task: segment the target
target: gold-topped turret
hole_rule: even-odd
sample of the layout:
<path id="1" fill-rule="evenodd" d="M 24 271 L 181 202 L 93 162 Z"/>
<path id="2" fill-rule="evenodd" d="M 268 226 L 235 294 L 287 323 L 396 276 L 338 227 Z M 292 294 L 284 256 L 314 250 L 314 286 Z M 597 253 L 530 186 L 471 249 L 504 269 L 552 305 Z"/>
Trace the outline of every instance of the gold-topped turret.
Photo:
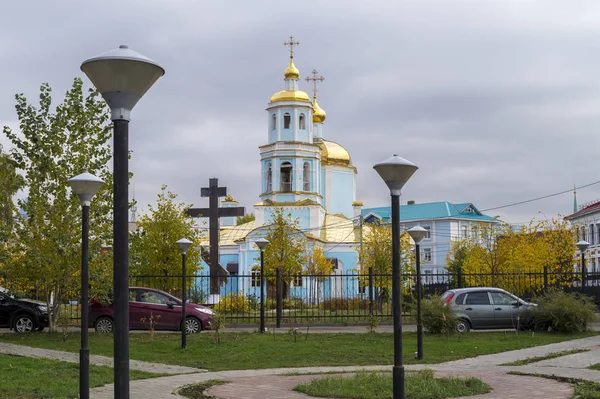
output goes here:
<path id="1" fill-rule="evenodd" d="M 313 123 L 322 123 L 325 121 L 326 117 L 326 112 L 318 105 L 316 97 L 314 97 L 313 102 Z"/>
<path id="2" fill-rule="evenodd" d="M 284 72 L 284 75 L 285 79 L 298 79 L 300 73 L 298 69 L 294 66 L 293 58 L 290 58 L 290 61 L 288 66 Z"/>

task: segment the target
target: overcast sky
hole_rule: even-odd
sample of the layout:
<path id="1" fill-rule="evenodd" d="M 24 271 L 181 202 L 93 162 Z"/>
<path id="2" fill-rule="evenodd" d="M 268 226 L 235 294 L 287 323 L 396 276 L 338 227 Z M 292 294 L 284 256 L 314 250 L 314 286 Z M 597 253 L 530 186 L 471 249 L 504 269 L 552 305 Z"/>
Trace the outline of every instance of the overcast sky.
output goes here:
<path id="1" fill-rule="evenodd" d="M 369 207 L 389 204 L 388 190 L 371 167 L 395 152 L 419 165 L 419 170 L 405 186 L 402 200 L 472 202 L 481 210 L 542 196 L 600 180 L 597 164 L 600 152 L 600 1 L 515 0 L 311 1 L 295 2 L 277 1 L 105 0 L 101 2 L 53 0 L 4 2 L 0 27 L 0 125 L 17 126 L 14 95 L 21 92 L 34 101 L 43 82 L 50 83 L 57 104 L 77 76 L 84 77 L 79 68 L 81 61 L 124 44 L 160 63 L 167 72 L 135 107 L 130 127 L 131 169 L 140 211 L 153 201 L 164 183 L 185 202 L 207 207 L 207 200 L 200 198 L 200 187 L 207 186 L 209 177 L 217 177 L 250 213 L 260 191 L 259 145 L 267 143 L 266 106 L 270 95 L 284 88 L 283 73 L 289 55 L 282 44 L 291 33 L 301 42 L 294 59 L 303 79 L 315 68 L 326 78 L 319 91 L 319 104 L 326 110 L 325 137 L 347 147 L 358 170 L 357 197 Z M 541 213 L 549 217 L 573 212 L 573 194 L 565 194 L 541 201 L 487 212 L 513 223 L 524 223 Z M 580 204 L 600 198 L 600 184 L 577 191 Z M 310 94 L 310 87 L 302 78 L 300 86 Z"/>

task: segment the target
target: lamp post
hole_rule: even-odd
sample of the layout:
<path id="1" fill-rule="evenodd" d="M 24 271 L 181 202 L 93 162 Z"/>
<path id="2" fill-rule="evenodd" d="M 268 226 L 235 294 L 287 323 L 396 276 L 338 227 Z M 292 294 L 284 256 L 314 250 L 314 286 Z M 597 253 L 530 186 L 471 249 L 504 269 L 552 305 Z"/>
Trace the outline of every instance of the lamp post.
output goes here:
<path id="1" fill-rule="evenodd" d="M 115 326 L 114 335 L 114 399 L 129 399 L 129 335 L 128 282 L 128 132 L 131 111 L 144 94 L 165 72 L 163 68 L 150 59 L 130 49 L 122 44 L 119 48 L 82 62 L 81 69 L 101 94 L 111 109 L 111 116 L 114 126 L 113 188 L 114 192 L 113 217 L 113 285 Z"/>
<path id="2" fill-rule="evenodd" d="M 260 274 L 260 333 L 265 333 L 265 322 L 264 305 L 265 301 L 264 284 L 264 251 L 269 243 L 269 241 L 263 238 L 258 239 L 254 242 L 260 250 L 261 255 Z"/>
<path id="3" fill-rule="evenodd" d="M 584 258 L 585 252 L 589 246 L 590 245 L 587 241 L 583 240 L 581 240 L 575 244 L 577 246 L 581 253 L 581 290 L 582 294 L 585 294 L 585 269 Z"/>
<path id="4" fill-rule="evenodd" d="M 187 332 L 186 311 L 186 306 L 187 302 L 186 297 L 186 253 L 192 244 L 191 240 L 184 238 L 177 241 L 176 243 L 180 249 L 182 257 L 182 306 L 181 315 L 182 321 L 181 328 L 182 332 L 181 343 L 181 348 L 186 350 L 186 336 Z"/>
<path id="5" fill-rule="evenodd" d="M 422 293 L 421 282 L 420 257 L 420 242 L 424 239 L 428 232 L 427 230 L 420 226 L 415 226 L 408 230 L 408 233 L 412 238 L 415 243 L 416 261 L 416 280 L 417 302 L 417 359 L 420 360 L 423 358 L 423 330 L 422 325 L 421 302 Z"/>
<path id="6" fill-rule="evenodd" d="M 88 286 L 89 288 L 88 257 L 89 225 L 89 208 L 91 200 L 104 183 L 101 179 L 89 173 L 86 172 L 67 180 L 72 189 L 78 196 L 82 205 L 82 239 L 81 294 L 81 330 L 80 367 L 80 391 L 79 398 L 84 399 L 89 399 L 89 356 L 88 337 L 89 309 Z"/>
<path id="7" fill-rule="evenodd" d="M 377 164 L 373 167 L 384 181 L 390 190 L 391 200 L 392 236 L 392 300 L 394 343 L 393 390 L 393 399 L 404 399 L 404 368 L 402 362 L 402 331 L 401 308 L 401 289 L 400 282 L 401 278 L 400 263 L 400 200 L 401 190 L 405 184 L 416 171 L 419 168 L 411 162 L 395 154 L 393 156 Z"/>

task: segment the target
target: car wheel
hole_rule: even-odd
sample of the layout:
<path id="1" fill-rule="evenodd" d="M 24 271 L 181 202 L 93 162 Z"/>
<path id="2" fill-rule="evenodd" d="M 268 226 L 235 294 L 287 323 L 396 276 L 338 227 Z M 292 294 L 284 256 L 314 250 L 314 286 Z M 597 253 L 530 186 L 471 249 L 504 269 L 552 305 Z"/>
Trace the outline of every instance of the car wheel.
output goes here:
<path id="1" fill-rule="evenodd" d="M 455 328 L 457 333 L 464 333 L 469 332 L 471 328 L 469 322 L 465 319 L 460 319 L 457 324 Z"/>
<path id="2" fill-rule="evenodd" d="M 16 317 L 14 324 L 14 330 L 19 333 L 27 333 L 32 331 L 36 328 L 35 327 L 34 321 L 32 317 L 28 315 L 20 315 Z"/>
<path id="3" fill-rule="evenodd" d="M 187 317 L 186 320 L 186 333 L 191 334 L 198 333 L 202 330 L 202 326 L 200 321 L 197 318 L 193 317 Z"/>
<path id="4" fill-rule="evenodd" d="M 95 329 L 97 332 L 104 333 L 111 333 L 113 330 L 113 324 L 114 324 L 112 319 L 108 317 L 102 317 L 98 319 L 97 320 L 95 324 Z"/>

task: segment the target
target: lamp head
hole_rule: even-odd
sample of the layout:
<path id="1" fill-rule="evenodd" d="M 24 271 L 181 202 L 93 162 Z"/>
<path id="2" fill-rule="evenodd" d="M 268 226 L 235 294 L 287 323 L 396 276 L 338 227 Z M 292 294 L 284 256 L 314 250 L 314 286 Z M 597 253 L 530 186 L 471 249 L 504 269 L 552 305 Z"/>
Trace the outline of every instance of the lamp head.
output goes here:
<path id="1" fill-rule="evenodd" d="M 186 254 L 187 251 L 193 243 L 189 240 L 185 238 L 178 240 L 176 243 L 180 249 L 180 250 L 182 254 Z"/>
<path id="2" fill-rule="evenodd" d="M 583 240 L 581 240 L 575 244 L 582 253 L 588 248 L 590 244 L 587 242 Z"/>
<path id="3" fill-rule="evenodd" d="M 269 241 L 263 238 L 261 238 L 257 240 L 256 239 L 255 243 L 261 251 L 265 251 L 264 250 L 267 246 L 269 243 Z"/>
<path id="4" fill-rule="evenodd" d="M 68 183 L 71 187 L 73 191 L 77 194 L 81 201 L 83 206 L 89 206 L 91 201 L 94 196 L 104 183 L 104 181 L 97 177 L 87 172 L 85 172 L 68 180 Z"/>
<path id="5" fill-rule="evenodd" d="M 415 243 L 415 244 L 419 245 L 422 240 L 424 239 L 428 232 L 428 230 L 420 226 L 415 226 L 407 230 L 407 231 Z"/>
<path id="6" fill-rule="evenodd" d="M 166 71 L 154 61 L 145 56 L 130 49 L 125 44 L 116 49 L 84 61 L 81 66 L 81 70 L 86 74 L 96 88 L 100 92 L 112 111 L 112 120 L 124 119 L 130 121 L 130 112 L 139 100 Z"/>
<path id="7" fill-rule="evenodd" d="M 373 166 L 373 167 L 388 186 L 392 195 L 400 195 L 402 188 L 405 184 L 416 171 L 418 168 L 415 164 L 395 154 L 393 156 Z"/>

